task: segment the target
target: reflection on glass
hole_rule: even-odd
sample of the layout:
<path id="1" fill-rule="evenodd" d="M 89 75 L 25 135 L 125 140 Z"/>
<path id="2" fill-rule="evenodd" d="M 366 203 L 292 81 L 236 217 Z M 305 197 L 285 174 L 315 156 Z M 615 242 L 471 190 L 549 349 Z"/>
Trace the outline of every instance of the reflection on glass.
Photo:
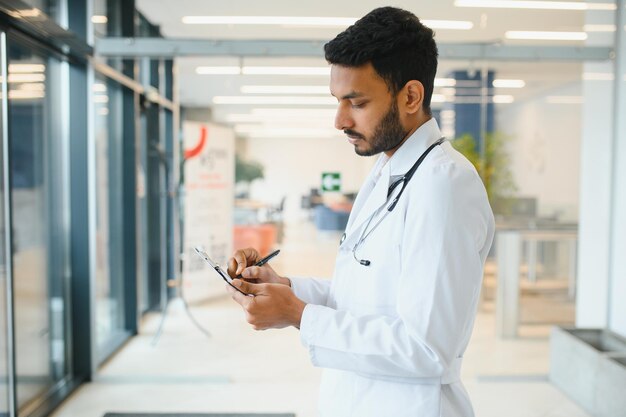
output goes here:
<path id="1" fill-rule="evenodd" d="M 62 117 L 60 106 L 52 100 L 59 100 L 58 83 L 49 82 L 58 75 L 60 63 L 52 58 L 45 58 L 15 43 L 10 43 L 8 75 L 11 173 L 11 189 L 13 220 L 13 263 L 18 407 L 22 407 L 48 391 L 52 385 L 67 375 L 67 328 L 68 298 L 67 277 L 68 265 L 67 232 L 62 229 L 69 209 L 64 171 L 66 157 L 59 128 Z"/>
<path id="2" fill-rule="evenodd" d="M 96 237 L 96 339 L 100 359 L 109 354 L 107 347 L 116 342 L 123 333 L 124 326 L 123 293 L 122 249 L 121 234 L 122 198 L 120 137 L 116 122 L 116 109 L 119 109 L 114 100 L 119 97 L 119 86 L 112 82 L 108 82 L 104 77 L 98 76 L 93 86 L 96 153 L 96 216 L 97 222 Z"/>
<path id="3" fill-rule="evenodd" d="M 521 266 L 520 314 L 522 324 L 533 326 L 531 331 L 541 331 L 547 336 L 548 324 L 573 324 L 575 316 L 575 296 L 576 234 L 578 220 L 580 156 L 582 130 L 583 78 L 605 76 L 597 74 L 587 74 L 581 63 L 497 62 L 470 63 L 442 61 L 433 94 L 433 114 L 438 120 L 444 134 L 477 168 L 485 184 L 499 228 L 526 230 Z M 490 309 L 495 298 L 497 261 L 496 255 L 488 259 L 484 284 L 484 307 Z"/>
<path id="4" fill-rule="evenodd" d="M 91 20 L 96 37 L 106 37 L 108 33 L 107 26 L 108 28 L 107 5 L 107 0 L 94 0 L 93 5 L 93 13 L 91 17 Z"/>

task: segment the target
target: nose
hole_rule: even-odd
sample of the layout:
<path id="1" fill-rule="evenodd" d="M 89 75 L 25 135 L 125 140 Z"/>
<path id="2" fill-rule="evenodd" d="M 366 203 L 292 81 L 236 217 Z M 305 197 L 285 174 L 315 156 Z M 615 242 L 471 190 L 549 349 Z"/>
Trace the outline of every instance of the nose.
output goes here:
<path id="1" fill-rule="evenodd" d="M 336 114 L 335 119 L 335 128 L 339 130 L 343 130 L 352 128 L 354 126 L 354 122 L 350 116 L 350 112 L 343 103 L 339 103 Z"/>

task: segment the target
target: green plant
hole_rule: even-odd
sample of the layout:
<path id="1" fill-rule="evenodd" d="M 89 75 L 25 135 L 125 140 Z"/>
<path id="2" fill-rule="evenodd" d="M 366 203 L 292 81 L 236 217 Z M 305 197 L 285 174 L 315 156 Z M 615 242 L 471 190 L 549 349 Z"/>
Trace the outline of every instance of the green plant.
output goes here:
<path id="1" fill-rule="evenodd" d="M 487 133 L 485 138 L 484 159 L 481 158 L 476 141 L 471 134 L 465 134 L 457 138 L 452 141 L 453 146 L 467 158 L 475 167 L 482 179 L 490 201 L 494 211 L 500 214 L 507 214 L 510 210 L 510 199 L 517 189 L 510 167 L 510 158 L 506 150 L 506 143 L 511 139 L 498 131 L 491 133 Z"/>
<path id="2" fill-rule="evenodd" d="M 246 161 L 242 159 L 239 155 L 236 155 L 235 168 L 235 183 L 241 182 L 250 183 L 255 179 L 264 178 L 264 167 L 259 163 L 255 161 Z"/>

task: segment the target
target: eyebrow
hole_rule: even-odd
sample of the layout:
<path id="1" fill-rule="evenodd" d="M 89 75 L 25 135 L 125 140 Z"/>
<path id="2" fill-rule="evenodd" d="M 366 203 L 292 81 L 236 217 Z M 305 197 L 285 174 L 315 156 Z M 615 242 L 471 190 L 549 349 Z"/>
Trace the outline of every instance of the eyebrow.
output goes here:
<path id="1" fill-rule="evenodd" d="M 353 91 L 341 97 L 341 99 L 349 100 L 352 99 L 362 97 L 366 94 L 359 92 Z"/>

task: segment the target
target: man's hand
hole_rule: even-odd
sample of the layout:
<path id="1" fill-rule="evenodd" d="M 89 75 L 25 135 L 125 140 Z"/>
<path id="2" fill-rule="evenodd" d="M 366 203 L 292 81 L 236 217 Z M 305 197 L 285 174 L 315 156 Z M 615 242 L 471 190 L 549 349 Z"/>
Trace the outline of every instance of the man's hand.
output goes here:
<path id="1" fill-rule="evenodd" d="M 254 266 L 255 263 L 262 259 L 258 251 L 252 248 L 245 248 L 247 249 L 237 250 L 228 261 L 227 273 L 233 278 L 241 274 L 241 278 L 248 282 L 255 283 L 265 283 L 282 284 L 290 286 L 290 280 L 279 276 L 267 263 L 260 267 Z"/>
<path id="2" fill-rule="evenodd" d="M 254 284 L 246 282 L 240 279 L 235 279 L 232 284 L 245 293 L 254 295 L 253 297 L 244 295 L 234 289 L 228 285 L 226 286 L 233 299 L 243 307 L 247 320 L 255 330 L 263 330 L 271 328 L 281 328 L 292 326 L 299 328 L 303 312 L 306 304 L 295 296 L 291 289 L 284 285 L 276 284 Z"/>

